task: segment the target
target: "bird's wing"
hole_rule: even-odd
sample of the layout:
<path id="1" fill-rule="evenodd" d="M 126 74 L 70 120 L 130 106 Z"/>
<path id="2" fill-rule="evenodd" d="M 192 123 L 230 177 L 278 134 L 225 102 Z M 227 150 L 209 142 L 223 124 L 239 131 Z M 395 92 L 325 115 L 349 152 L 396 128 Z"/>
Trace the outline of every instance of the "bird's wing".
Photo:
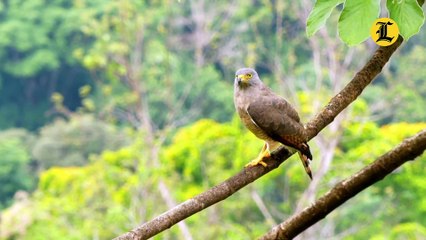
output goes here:
<path id="1" fill-rule="evenodd" d="M 285 145 L 295 148 L 312 160 L 312 156 L 310 152 L 309 147 L 306 143 L 306 139 L 305 130 L 296 111 L 294 109 L 288 102 L 279 96 L 271 95 L 262 98 L 250 104 L 247 109 L 248 114 L 256 125 L 260 128 L 270 137 L 274 140 L 282 143 Z"/>

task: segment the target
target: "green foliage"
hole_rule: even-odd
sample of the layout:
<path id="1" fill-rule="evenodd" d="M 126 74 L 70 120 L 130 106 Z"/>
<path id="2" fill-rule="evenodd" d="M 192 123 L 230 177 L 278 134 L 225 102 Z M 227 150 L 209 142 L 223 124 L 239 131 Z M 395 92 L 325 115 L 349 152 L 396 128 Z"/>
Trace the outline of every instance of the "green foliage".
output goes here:
<path id="1" fill-rule="evenodd" d="M 27 216 L 32 219 L 31 225 L 21 234 L 20 239 L 85 239 L 90 238 L 111 239 L 120 232 L 125 230 L 128 217 L 124 212 L 129 206 L 130 194 L 134 187 L 135 181 L 131 179 L 136 177 L 130 169 L 126 170 L 127 162 L 131 162 L 137 157 L 137 148 L 128 148 L 114 152 L 107 152 L 92 164 L 85 167 L 73 167 L 53 168 L 43 173 L 40 179 L 39 187 L 32 202 L 38 207 Z"/>
<path id="2" fill-rule="evenodd" d="M 98 154 L 107 149 L 113 150 L 126 144 L 128 140 L 124 134 L 117 132 L 117 129 L 111 125 L 105 123 L 95 119 L 89 115 L 78 115 L 67 121 L 58 119 L 53 123 L 42 128 L 39 137 L 32 150 L 32 155 L 42 169 L 46 169 L 52 166 L 80 166 L 88 163 L 89 157 L 93 154 Z"/>
<path id="3" fill-rule="evenodd" d="M 363 95 L 366 99 L 368 103 L 382 105 L 377 114 L 383 116 L 379 121 L 380 124 L 387 124 L 393 122 L 399 122 L 403 121 L 410 122 L 420 122 L 426 120 L 426 113 L 423 108 L 426 104 L 426 84 L 423 83 L 426 77 L 426 73 L 417 67 L 426 63 L 426 47 L 417 45 L 412 48 L 406 50 L 407 54 L 402 56 L 391 63 L 390 71 L 384 73 L 386 78 L 378 81 L 368 88 Z"/>
<path id="4" fill-rule="evenodd" d="M 42 173 L 37 190 L 28 201 L 18 201 L 2 214 L 0 229 L 9 229 L 0 235 L 4 239 L 14 236 L 20 239 L 46 239 L 46 234 L 51 232 L 52 239 L 85 239 L 94 237 L 104 239 L 112 238 L 139 223 L 141 219 L 133 215 L 135 211 L 145 213 L 139 216 L 147 220 L 168 209 L 152 189 L 156 189 L 160 178 L 173 189 L 172 194 L 175 200 L 181 202 L 199 193 L 231 176 L 241 169 L 245 163 L 256 156 L 261 147 L 262 143 L 240 125 L 239 120 L 235 118 L 231 123 L 219 123 L 206 119 L 180 129 L 175 135 L 170 144 L 162 149 L 160 165 L 155 167 L 144 157 L 147 150 L 138 134 L 134 135 L 135 139 L 133 145 L 113 151 L 104 151 L 99 157 L 92 157 L 92 161 L 84 167 L 53 167 Z M 426 191 L 426 183 L 421 174 L 425 167 L 424 159 L 420 159 L 404 166 L 379 184 L 362 193 L 333 214 L 337 234 L 351 228 L 363 228 L 346 239 L 362 239 L 370 237 L 398 239 L 405 236 L 422 236 L 425 223 L 423 217 L 426 212 L 425 201 L 421 200 Z M 191 217 L 186 221 L 194 238 L 213 239 L 240 239 L 255 238 L 269 229 L 269 225 L 261 214 L 252 198 L 252 191 L 256 191 L 261 197 L 275 219 L 280 220 L 283 215 L 291 214 L 308 180 L 305 175 L 298 159 L 292 158 L 287 161 L 277 170 L 270 173 L 250 187 L 242 190 L 222 203 Z M 371 122 L 348 124 L 342 140 L 341 152 L 337 153 L 332 169 L 326 178 L 328 184 L 322 185 L 320 191 L 328 190 L 328 185 L 352 173 L 394 146 L 403 139 L 426 127 L 425 123 L 412 124 L 402 123 L 380 127 Z M 176 226 L 161 234 L 157 238 L 181 238 Z M 24 230 L 20 230 L 13 223 L 22 217 L 29 220 Z M 420 228 L 412 233 L 408 230 L 417 224 Z M 20 210 L 20 215 L 12 214 L 15 208 Z M 379 234 L 376 229 L 391 229 Z M 376 217 L 370 221 L 364 221 L 370 218 L 372 213 Z"/>
<path id="5" fill-rule="evenodd" d="M 34 130 L 50 120 L 51 115 L 46 112 L 52 107 L 49 100 L 51 94 L 55 91 L 64 94 L 64 105 L 73 110 L 81 103 L 76 95 L 78 87 L 88 82 L 89 77 L 86 70 L 81 67 L 72 55 L 73 49 L 82 44 L 86 46 L 90 45 L 90 41 L 82 36 L 80 29 L 84 13 L 74 6 L 72 2 L 61 0 L 56 1 L 34 0 L 17 0 L 4 3 L 0 9 L 0 35 L 3 36 L 0 40 L 0 87 L 0 129 L 11 127 L 22 127 Z"/>
<path id="6" fill-rule="evenodd" d="M 222 171 L 226 169 L 232 170 L 236 167 L 240 167 L 244 164 L 241 162 L 244 158 L 241 153 L 249 154 L 253 157 L 260 146 L 255 144 L 256 140 L 254 138 L 244 143 L 238 144 L 236 137 L 242 133 L 235 126 L 229 125 L 223 125 L 210 120 L 201 120 L 192 125 L 181 129 L 174 137 L 171 146 L 165 149 L 162 159 L 167 162 L 167 166 L 173 169 L 182 177 L 179 177 L 183 183 L 197 183 L 201 187 L 205 179 L 211 186 L 227 176 L 231 176 L 232 172 Z M 236 152 L 234 146 L 239 146 Z M 212 165 L 216 166 L 215 168 L 207 167 Z M 234 161 L 228 161 L 228 159 L 234 159 Z"/>
<path id="7" fill-rule="evenodd" d="M 46 100 L 42 102 L 39 93 L 41 89 L 32 91 L 27 89 L 27 93 L 30 93 L 31 102 L 23 93 L 26 83 L 15 79 L 7 79 L 0 91 L 0 102 L 3 102 L 0 106 L 0 129 L 19 127 L 25 128 L 33 130 L 47 121 L 46 115 L 42 114 L 48 109 L 49 102 Z"/>
<path id="8" fill-rule="evenodd" d="M 143 181 L 147 183 L 152 176 L 152 170 L 144 170 L 138 173 L 135 167 L 139 161 L 142 166 L 146 163 L 142 153 L 144 148 L 141 141 L 135 140 L 131 146 L 121 148 L 115 151 L 105 151 L 99 156 L 93 157 L 91 163 L 83 167 L 53 167 L 41 174 L 37 190 L 30 199 L 16 201 L 13 206 L 1 214 L 2 219 L 0 226 L 0 239 L 9 239 L 15 237 L 21 239 L 88 239 L 93 238 L 110 239 L 141 221 L 139 217 L 135 216 L 131 213 L 124 213 L 140 203 L 139 199 L 133 199 L 133 193 L 139 190 L 139 182 Z M 20 214 L 12 214 L 19 209 Z M 26 220 L 22 224 L 18 224 L 22 219 Z"/>
<path id="9" fill-rule="evenodd" d="M 322 27 L 325 25 L 326 21 L 330 16 L 332 11 L 333 11 L 336 6 L 344 2 L 344 0 L 331 0 L 323 1 L 317 0 L 315 3 L 313 10 L 311 11 L 307 21 L 306 31 L 308 36 L 310 37 Z"/>
<path id="10" fill-rule="evenodd" d="M 370 35 L 370 30 L 371 26 L 375 19 L 379 16 L 380 12 L 380 0 L 345 0 L 344 7 L 339 19 L 338 28 L 340 38 L 348 45 L 355 45 L 360 43 L 366 40 Z"/>
<path id="11" fill-rule="evenodd" d="M 171 29 L 170 24 L 171 19 L 165 17 L 166 14 L 173 14 L 174 8 L 165 7 L 165 3 L 161 1 L 154 3 L 144 3 L 137 1 L 127 1 L 123 2 L 105 1 L 102 8 L 88 16 L 88 21 L 83 26 L 83 32 L 95 40 L 93 48 L 86 50 L 82 48 L 74 51 L 74 55 L 81 60 L 84 65 L 93 71 L 101 70 L 107 74 L 100 84 L 99 88 L 91 98 L 82 102 L 87 109 L 94 109 L 97 104 L 98 111 L 106 112 L 111 116 L 119 109 L 124 109 L 136 115 L 141 99 L 146 100 L 149 107 L 149 114 L 154 119 L 153 124 L 160 129 L 170 124 L 171 118 L 180 125 L 197 119 L 201 116 L 211 118 L 222 121 L 229 120 L 234 108 L 228 103 L 232 96 L 232 91 L 227 91 L 231 85 L 222 80 L 220 73 L 213 65 L 207 63 L 200 65 L 195 62 L 192 54 L 178 52 L 169 45 L 167 38 L 169 33 L 179 29 Z M 131 64 L 125 60 L 138 58 L 141 62 L 135 62 Z M 103 101 L 107 95 L 108 101 Z M 105 92 L 106 87 L 111 90 Z M 139 33 L 141 40 L 137 37 Z M 103 15 L 99 19 L 99 14 Z"/>
<path id="12" fill-rule="evenodd" d="M 34 186 L 35 176 L 31 175 L 30 170 L 30 158 L 28 150 L 28 143 L 26 140 L 30 141 L 26 132 L 18 130 L 10 130 L 6 132 L 0 132 L 0 187 L 0 209 L 11 204 L 12 198 L 17 190 L 22 190 L 26 191 L 31 190 Z"/>
<path id="13" fill-rule="evenodd" d="M 388 0 L 386 5 L 389 12 L 389 17 L 397 22 L 399 29 L 401 35 L 407 40 L 412 36 L 418 33 L 420 29 L 424 22 L 425 18 L 422 8 L 419 5 L 417 0 L 406 0 L 402 1 Z"/>
<path id="14" fill-rule="evenodd" d="M 330 16 L 333 9 L 342 2 L 344 2 L 344 6 L 339 18 L 338 27 L 339 35 L 342 41 L 349 45 L 356 45 L 366 40 L 370 35 L 370 29 L 373 22 L 380 14 L 380 0 L 346 0 L 342 1 L 332 0 L 317 0 L 309 16 L 307 23 L 307 35 L 311 36 L 322 27 Z M 418 33 L 425 20 L 424 13 L 416 0 L 397 1 L 395 0 L 387 0 L 386 6 L 389 12 L 389 17 L 395 20 L 399 27 L 400 33 L 406 41 L 412 36 Z"/>
<path id="15" fill-rule="evenodd" d="M 22 145 L 22 149 L 26 151 L 26 152 L 30 152 L 36 140 L 36 136 L 32 133 L 24 129 L 11 128 L 11 129 L 6 130 L 0 132 L 0 138 L 3 139 L 15 139 L 19 141 Z"/>
<path id="16" fill-rule="evenodd" d="M 413 162 L 404 165 L 382 181 L 350 201 L 348 205 L 336 214 L 342 219 L 337 226 L 337 231 L 343 231 L 350 228 L 362 229 L 347 239 L 361 239 L 373 237 L 372 239 L 422 239 L 426 223 L 424 217 L 426 213 L 426 203 L 421 196 L 426 195 L 426 183 L 422 173 L 426 166 L 424 155 Z M 341 179 L 366 165 L 379 156 L 392 148 L 405 138 L 413 135 L 426 127 L 426 123 L 411 124 L 407 123 L 400 123 L 384 126 L 380 128 L 376 124 L 371 123 L 349 125 L 341 142 L 348 148 L 343 152 L 337 154 L 333 169 L 329 175 L 334 177 L 339 176 L 334 181 Z M 375 229 L 388 229 L 374 234 Z M 414 226 L 418 226 L 418 230 L 409 232 Z M 366 222 L 372 215 L 374 218 Z"/>
<path id="17" fill-rule="evenodd" d="M 184 119 L 189 117 L 191 121 L 197 119 L 201 116 L 219 121 L 223 121 L 230 120 L 234 110 L 234 106 L 228 102 L 232 101 L 232 85 L 222 80 L 218 71 L 211 65 L 199 67 L 189 61 L 182 61 L 177 56 L 167 52 L 163 43 L 153 41 L 148 45 L 146 66 L 146 70 L 142 74 L 144 80 L 146 81 L 148 90 L 148 99 L 152 116 L 156 120 L 158 127 L 163 127 L 168 124 L 170 113 L 174 113 L 174 119 Z M 193 117 L 187 115 L 191 112 L 199 112 Z M 178 110 L 174 108 L 181 106 Z M 157 80 L 162 78 L 162 82 Z M 168 108 L 168 112 L 163 110 Z"/>
<path id="18" fill-rule="evenodd" d="M 33 76 L 43 71 L 57 69 L 62 61 L 70 63 L 73 61 L 69 53 L 75 42 L 71 40 L 79 38 L 77 32 L 79 25 L 79 16 L 74 12 L 68 10 L 70 6 L 67 1 L 55 1 L 49 4 L 42 0 L 38 0 L 26 1 L 18 0 L 9 2 L 5 5 L 0 13 L 0 17 L 6 21 L 1 21 L 0 28 L 0 35 L 4 36 L 0 41 L 0 58 L 4 58 L 7 54 L 13 54 L 17 57 L 12 58 L 4 63 L 1 67 L 5 72 L 14 76 L 25 77 Z M 69 42 L 64 40 L 71 37 Z M 51 41 L 52 37 L 56 41 Z"/>
<path id="19" fill-rule="evenodd" d="M 425 239 L 426 237 L 426 227 L 423 225 L 413 222 L 409 222 L 407 223 L 403 223 L 398 225 L 393 228 L 390 235 L 390 239 Z"/>

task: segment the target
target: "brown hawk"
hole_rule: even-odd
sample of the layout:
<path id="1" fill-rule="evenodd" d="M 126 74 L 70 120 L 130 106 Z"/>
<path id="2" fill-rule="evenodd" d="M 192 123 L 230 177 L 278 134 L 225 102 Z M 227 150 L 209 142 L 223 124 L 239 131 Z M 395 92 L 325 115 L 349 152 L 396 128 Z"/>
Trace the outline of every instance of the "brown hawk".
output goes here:
<path id="1" fill-rule="evenodd" d="M 277 95 L 262 82 L 254 69 L 248 68 L 243 68 L 236 71 L 234 86 L 234 103 L 237 111 L 244 125 L 257 137 L 265 141 L 265 143 L 257 158 L 246 165 L 246 167 L 261 164 L 266 167 L 267 165 L 263 160 L 264 157 L 269 157 L 271 152 L 282 144 L 298 151 L 301 160 L 308 175 L 312 180 L 312 174 L 309 165 L 309 160 L 312 160 L 312 155 L 308 144 L 305 129 L 301 122 L 297 112 L 285 99 Z"/>

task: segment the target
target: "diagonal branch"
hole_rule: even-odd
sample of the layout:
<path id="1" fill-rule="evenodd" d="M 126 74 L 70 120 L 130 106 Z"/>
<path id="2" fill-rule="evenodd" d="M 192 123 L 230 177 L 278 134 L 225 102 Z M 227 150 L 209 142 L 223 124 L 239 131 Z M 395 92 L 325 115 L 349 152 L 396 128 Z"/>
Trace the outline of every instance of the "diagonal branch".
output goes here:
<path id="1" fill-rule="evenodd" d="M 202 210 L 214 204 L 227 198 L 245 186 L 279 166 L 284 161 L 293 154 L 284 148 L 280 148 L 272 154 L 271 158 L 264 160 L 268 165 L 267 167 L 259 166 L 244 169 L 235 175 L 216 186 L 184 202 L 155 218 L 116 238 L 118 240 L 133 239 L 131 240 L 147 239 L 169 228 L 177 223 Z M 321 112 L 312 119 L 306 126 L 308 138 L 311 139 L 317 135 L 321 130 L 333 121 L 335 117 L 359 96 L 363 90 L 381 71 L 392 55 L 402 42 L 401 35 L 394 44 L 388 47 L 379 47 L 375 52 L 373 56 L 344 89 L 334 97 L 330 101 Z"/>
<path id="2" fill-rule="evenodd" d="M 259 239 L 263 240 L 274 239 L 292 239 L 306 229 L 325 217 L 336 208 L 365 189 L 382 179 L 404 163 L 415 158 L 423 153 L 426 148 L 426 128 L 416 135 L 403 141 L 403 142 L 393 149 L 380 157 L 375 161 L 350 177 L 336 185 L 322 197 L 317 200 L 310 206 L 306 208 L 301 212 L 289 218 L 282 223 L 276 226 L 266 234 Z"/>

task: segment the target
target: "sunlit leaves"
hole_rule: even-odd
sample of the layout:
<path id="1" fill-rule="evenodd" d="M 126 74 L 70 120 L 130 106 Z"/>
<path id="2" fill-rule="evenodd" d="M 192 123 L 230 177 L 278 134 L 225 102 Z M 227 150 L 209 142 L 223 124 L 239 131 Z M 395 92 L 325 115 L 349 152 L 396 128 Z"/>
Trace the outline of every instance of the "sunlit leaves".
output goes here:
<path id="1" fill-rule="evenodd" d="M 92 89 L 90 85 L 85 85 L 81 87 L 80 86 L 79 93 L 81 97 L 87 97 L 90 93 Z"/>
<path id="2" fill-rule="evenodd" d="M 420 29 L 424 22 L 425 18 L 422 8 L 418 4 L 417 0 L 387 0 L 387 7 L 389 12 L 390 18 L 396 21 L 398 25 L 400 33 L 404 38 L 406 41 L 412 36 L 418 33 Z"/>
<path id="3" fill-rule="evenodd" d="M 8 229 L 0 233 L 1 240 L 12 236 L 20 236 L 20 239 L 44 239 L 48 236 L 57 239 L 81 239 L 90 238 L 95 235 L 103 239 L 111 239 L 116 235 L 128 228 L 128 224 L 132 217 L 131 213 L 127 214 L 131 208 L 131 193 L 137 190 L 138 181 L 152 177 L 150 169 L 137 173 L 132 166 L 141 156 L 140 152 L 142 148 L 139 141 L 135 141 L 133 145 L 121 149 L 117 151 L 107 151 L 100 156 L 93 158 L 93 162 L 83 167 L 54 167 L 42 173 L 40 177 L 39 187 L 34 195 L 29 199 L 18 201 L 7 211 L 1 214 L 0 229 Z M 26 221 L 16 224 L 21 218 Z M 19 213 L 11 214 L 19 209 Z M 25 226 L 25 232 L 21 228 Z"/>
<path id="4" fill-rule="evenodd" d="M 56 105 L 60 105 L 58 106 L 62 105 L 63 101 L 63 95 L 57 92 L 54 92 L 51 97 L 51 101 Z"/>
<path id="5" fill-rule="evenodd" d="M 336 228 L 341 228 L 341 231 L 356 226 L 363 226 L 362 230 L 347 239 L 360 239 L 369 238 L 374 239 L 393 238 L 409 238 L 418 239 L 414 235 L 422 239 L 423 229 L 415 227 L 414 221 L 422 226 L 426 223 L 424 217 L 426 213 L 426 203 L 421 196 L 426 195 L 426 183 L 423 174 L 425 167 L 425 156 L 421 156 L 413 161 L 403 165 L 377 184 L 360 194 L 350 202 L 348 207 L 336 212 L 341 220 Z M 398 123 L 380 127 L 371 122 L 351 124 L 347 126 L 342 140 L 343 152 L 337 152 L 333 168 L 328 174 L 330 179 L 337 181 L 347 176 L 355 170 L 360 169 L 393 147 L 404 139 L 415 134 L 419 131 L 426 128 L 426 123 L 411 124 L 407 123 Z M 376 216 L 368 226 L 363 225 L 363 220 L 372 215 Z M 375 229 L 384 229 L 389 231 L 375 233 Z"/>
<path id="6" fill-rule="evenodd" d="M 201 182 L 205 179 L 209 179 L 220 176 L 222 178 L 230 172 L 221 172 L 225 169 L 234 166 L 235 162 L 229 160 L 234 158 L 237 154 L 234 150 L 236 145 L 235 142 L 238 131 L 230 126 L 220 124 L 210 120 L 201 120 L 196 123 L 180 130 L 174 138 L 172 145 L 165 150 L 163 157 L 166 164 L 174 167 L 178 172 L 182 174 L 182 180 L 193 182 Z"/>
<path id="7" fill-rule="evenodd" d="M 3 64 L 4 70 L 15 76 L 24 77 L 29 77 L 44 70 L 51 70 L 56 69 L 60 65 L 58 57 L 55 52 L 45 49 L 41 49 L 31 53 L 25 54 L 26 57 L 19 60 L 15 61 L 6 62 Z"/>
<path id="8" fill-rule="evenodd" d="M 344 7 L 339 19 L 338 28 L 340 38 L 348 45 L 355 45 L 360 43 L 367 39 L 370 35 L 370 30 L 371 26 L 375 19 L 379 16 L 380 10 L 380 0 L 346 0 L 344 6 Z"/>
<path id="9" fill-rule="evenodd" d="M 423 225 L 416 222 L 409 222 L 407 223 L 403 223 L 399 224 L 392 228 L 392 230 L 390 234 L 392 240 L 393 239 L 426 239 L 426 227 Z"/>
<path id="10" fill-rule="evenodd" d="M 370 36 L 369 31 L 373 22 L 380 14 L 380 0 L 317 0 L 308 18 L 306 31 L 308 36 L 312 36 L 317 30 L 323 26 L 333 10 L 339 3 L 344 2 L 344 6 L 339 18 L 338 27 L 339 35 L 343 42 L 351 46 L 362 42 Z M 407 41 L 412 36 L 418 33 L 425 20 L 423 11 L 416 0 L 387 0 L 386 6 L 390 15 L 384 17 L 389 17 L 396 21 L 399 27 L 400 33 Z"/>
<path id="11" fill-rule="evenodd" d="M 311 12 L 307 20 L 307 24 L 306 29 L 307 35 L 310 37 L 314 34 L 322 27 L 323 27 L 326 21 L 330 16 L 331 12 L 334 10 L 337 5 L 345 1 L 343 0 L 317 0 L 314 7 Z"/>

